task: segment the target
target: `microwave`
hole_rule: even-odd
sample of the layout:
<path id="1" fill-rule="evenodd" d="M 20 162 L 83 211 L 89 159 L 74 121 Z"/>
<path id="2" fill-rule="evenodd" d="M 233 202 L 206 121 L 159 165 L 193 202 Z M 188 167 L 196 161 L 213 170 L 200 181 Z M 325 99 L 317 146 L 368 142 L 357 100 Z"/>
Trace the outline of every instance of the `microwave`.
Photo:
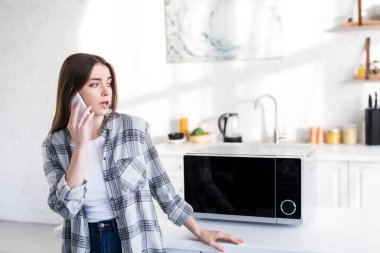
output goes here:
<path id="1" fill-rule="evenodd" d="M 299 225 L 304 223 L 306 218 L 312 209 L 314 196 L 314 146 L 309 144 L 256 144 L 225 143 L 221 144 L 216 144 L 184 154 L 184 199 L 194 208 L 194 218 L 257 222 L 279 224 L 286 224 Z"/>

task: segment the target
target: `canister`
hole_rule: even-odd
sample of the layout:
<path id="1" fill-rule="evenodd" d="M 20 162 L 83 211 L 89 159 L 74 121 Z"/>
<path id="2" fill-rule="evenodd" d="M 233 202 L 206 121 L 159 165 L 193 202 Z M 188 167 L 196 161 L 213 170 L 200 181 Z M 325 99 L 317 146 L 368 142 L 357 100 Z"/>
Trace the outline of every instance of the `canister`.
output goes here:
<path id="1" fill-rule="evenodd" d="M 357 130 L 356 125 L 348 125 L 343 128 L 343 143 L 345 144 L 352 145 L 356 144 L 357 140 Z"/>
<path id="2" fill-rule="evenodd" d="M 365 109 L 365 141 L 366 145 L 380 145 L 380 109 Z"/>
<path id="3" fill-rule="evenodd" d="M 324 142 L 324 131 L 322 127 L 318 127 L 317 130 L 317 144 L 323 144 Z"/>
<path id="4" fill-rule="evenodd" d="M 317 138 L 316 127 L 311 127 L 310 130 L 309 139 L 309 143 L 314 144 L 318 143 L 317 142 Z"/>
<path id="5" fill-rule="evenodd" d="M 338 144 L 340 143 L 341 135 L 340 129 L 336 128 L 334 128 L 327 131 L 326 132 L 326 143 L 329 144 Z"/>

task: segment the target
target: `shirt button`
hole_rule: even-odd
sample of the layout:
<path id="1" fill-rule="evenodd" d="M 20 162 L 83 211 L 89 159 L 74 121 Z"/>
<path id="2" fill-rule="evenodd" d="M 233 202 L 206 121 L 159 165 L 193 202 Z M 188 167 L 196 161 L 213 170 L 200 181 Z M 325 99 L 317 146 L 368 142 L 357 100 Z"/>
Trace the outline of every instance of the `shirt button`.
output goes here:
<path id="1" fill-rule="evenodd" d="M 99 226 L 100 228 L 104 228 L 105 224 L 104 226 L 104 223 L 100 223 Z"/>
<path id="2" fill-rule="evenodd" d="M 106 158 L 106 157 L 104 157 L 103 159 L 105 162 Z"/>

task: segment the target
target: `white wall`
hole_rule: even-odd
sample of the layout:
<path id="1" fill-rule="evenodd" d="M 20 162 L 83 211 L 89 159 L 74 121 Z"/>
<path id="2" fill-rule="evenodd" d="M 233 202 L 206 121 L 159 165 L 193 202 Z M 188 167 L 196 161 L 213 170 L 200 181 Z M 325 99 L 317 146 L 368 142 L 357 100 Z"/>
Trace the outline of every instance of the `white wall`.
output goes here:
<path id="1" fill-rule="evenodd" d="M 254 111 L 251 103 L 237 103 L 246 100 L 252 101 L 256 97 L 265 93 L 275 96 L 279 105 L 279 122 L 289 141 L 306 141 L 309 126 L 320 125 L 324 127 L 341 126 L 347 123 L 361 123 L 368 93 L 380 89 L 380 83 L 351 82 L 351 77 L 363 50 L 365 36 L 370 36 L 376 41 L 380 41 L 378 30 L 339 32 L 328 32 L 338 17 L 346 13 L 348 9 L 341 0 L 308 1 L 298 0 L 282 1 L 283 41 L 284 57 L 278 60 L 208 62 L 198 63 L 166 64 L 164 1 L 136 0 L 115 1 L 55 0 L 46 1 L 40 0 L 0 0 L 0 111 L 1 115 L 0 148 L 0 219 L 52 223 L 57 223 L 60 219 L 49 210 L 46 203 L 48 188 L 43 173 L 40 154 L 40 144 L 48 132 L 54 112 L 56 84 L 60 65 L 69 54 L 80 51 L 99 54 L 114 64 L 118 77 L 120 97 L 119 111 L 141 116 L 150 122 L 153 136 L 164 136 L 171 131 L 176 131 L 178 118 L 182 116 L 189 117 L 191 130 L 200 125 L 205 126 L 216 133 L 216 118 L 224 112 L 235 111 L 240 113 L 242 133 L 245 140 L 266 141 L 270 138 L 265 132 L 270 131 L 272 124 L 272 106 L 268 100 L 264 102 L 265 118 L 260 110 Z M 267 125 L 263 129 L 263 117 Z"/>

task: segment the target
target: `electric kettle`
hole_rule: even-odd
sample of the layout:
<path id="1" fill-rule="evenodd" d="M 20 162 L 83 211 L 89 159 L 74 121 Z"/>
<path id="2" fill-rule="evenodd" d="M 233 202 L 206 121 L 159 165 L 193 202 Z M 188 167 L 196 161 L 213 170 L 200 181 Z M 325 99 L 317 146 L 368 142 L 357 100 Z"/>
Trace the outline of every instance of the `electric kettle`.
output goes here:
<path id="1" fill-rule="evenodd" d="M 220 116 L 218 120 L 218 124 L 219 128 L 220 131 L 223 136 L 223 141 L 226 142 L 242 142 L 242 137 L 239 133 L 238 122 L 238 114 L 236 113 L 225 113 Z"/>

